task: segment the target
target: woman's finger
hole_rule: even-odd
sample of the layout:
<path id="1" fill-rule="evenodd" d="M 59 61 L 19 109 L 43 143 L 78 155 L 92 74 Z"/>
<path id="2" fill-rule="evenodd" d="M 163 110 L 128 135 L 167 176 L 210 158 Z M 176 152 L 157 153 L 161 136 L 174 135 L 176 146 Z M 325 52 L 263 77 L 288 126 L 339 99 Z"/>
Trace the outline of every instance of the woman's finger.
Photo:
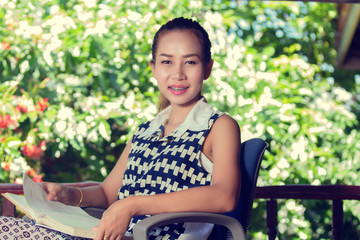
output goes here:
<path id="1" fill-rule="evenodd" d="M 96 236 L 94 240 L 104 240 L 105 236 L 106 235 L 102 232 L 103 233 L 98 232 L 97 231 Z"/>
<path id="2" fill-rule="evenodd" d="M 91 229 L 96 232 L 96 238 L 95 236 L 94 240 L 102 240 L 107 239 L 105 240 L 110 240 L 109 236 L 106 235 L 105 232 L 104 228 L 101 227 L 101 224 L 97 226 Z"/>

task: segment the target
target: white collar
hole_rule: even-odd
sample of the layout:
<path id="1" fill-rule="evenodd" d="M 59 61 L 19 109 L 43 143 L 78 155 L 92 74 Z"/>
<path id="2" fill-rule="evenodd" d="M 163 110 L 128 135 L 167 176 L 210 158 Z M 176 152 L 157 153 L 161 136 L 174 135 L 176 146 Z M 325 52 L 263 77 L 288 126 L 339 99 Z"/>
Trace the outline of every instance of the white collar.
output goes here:
<path id="1" fill-rule="evenodd" d="M 180 137 L 186 130 L 197 131 L 203 130 L 208 128 L 208 123 L 210 118 L 214 112 L 213 108 L 209 105 L 203 96 L 196 104 L 192 109 L 188 115 L 183 123 L 172 133 L 170 135 L 174 137 Z M 154 120 L 152 120 L 149 126 L 140 136 L 143 137 L 149 137 L 159 130 L 161 125 L 163 125 L 168 118 L 172 108 L 172 106 L 169 106 L 163 110 L 156 116 Z"/>

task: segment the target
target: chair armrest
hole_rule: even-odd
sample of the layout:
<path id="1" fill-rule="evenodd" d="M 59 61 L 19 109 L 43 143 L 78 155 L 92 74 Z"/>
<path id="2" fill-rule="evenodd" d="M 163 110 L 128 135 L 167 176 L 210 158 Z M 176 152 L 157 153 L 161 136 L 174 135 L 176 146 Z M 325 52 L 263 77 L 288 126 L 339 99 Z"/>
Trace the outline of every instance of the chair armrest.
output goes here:
<path id="1" fill-rule="evenodd" d="M 176 213 L 166 213 L 162 214 L 154 215 L 143 220 L 139 222 L 134 226 L 133 231 L 134 240 L 149 240 L 148 236 L 151 230 L 157 227 L 175 223 L 186 222 L 196 222 L 211 223 L 221 225 L 227 227 L 233 235 L 233 239 L 241 240 L 245 240 L 245 234 L 242 225 L 234 218 L 227 216 L 219 214 L 214 213 L 196 212 L 180 212 Z"/>

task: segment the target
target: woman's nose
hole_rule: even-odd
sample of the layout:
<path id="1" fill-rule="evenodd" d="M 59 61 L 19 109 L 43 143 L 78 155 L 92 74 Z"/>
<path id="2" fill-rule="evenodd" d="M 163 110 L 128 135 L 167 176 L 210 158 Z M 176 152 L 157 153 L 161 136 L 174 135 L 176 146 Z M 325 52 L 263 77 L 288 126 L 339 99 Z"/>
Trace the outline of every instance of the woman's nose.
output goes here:
<path id="1" fill-rule="evenodd" d="M 186 74 L 185 76 L 184 70 L 182 66 L 176 66 L 173 71 L 172 76 L 173 79 L 178 80 L 185 80 L 186 78 Z"/>

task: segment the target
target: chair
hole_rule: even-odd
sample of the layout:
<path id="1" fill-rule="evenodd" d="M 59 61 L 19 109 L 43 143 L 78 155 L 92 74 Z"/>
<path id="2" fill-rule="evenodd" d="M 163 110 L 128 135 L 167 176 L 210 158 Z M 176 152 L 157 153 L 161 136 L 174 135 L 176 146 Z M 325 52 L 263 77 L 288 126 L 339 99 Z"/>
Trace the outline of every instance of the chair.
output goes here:
<path id="1" fill-rule="evenodd" d="M 242 184 L 240 196 L 236 208 L 231 212 L 224 214 L 220 214 L 196 212 L 168 213 L 160 214 L 152 216 L 141 221 L 135 225 L 133 230 L 134 240 L 148 240 L 148 235 L 152 229 L 169 224 L 181 222 L 206 222 L 216 224 L 212 233 L 208 239 L 231 239 L 229 235 L 231 231 L 232 239 L 239 240 L 245 239 L 245 234 L 247 231 L 249 225 L 257 180 L 261 162 L 268 144 L 261 139 L 256 138 L 245 141 L 241 145 L 241 156 L 240 154 Z"/>

